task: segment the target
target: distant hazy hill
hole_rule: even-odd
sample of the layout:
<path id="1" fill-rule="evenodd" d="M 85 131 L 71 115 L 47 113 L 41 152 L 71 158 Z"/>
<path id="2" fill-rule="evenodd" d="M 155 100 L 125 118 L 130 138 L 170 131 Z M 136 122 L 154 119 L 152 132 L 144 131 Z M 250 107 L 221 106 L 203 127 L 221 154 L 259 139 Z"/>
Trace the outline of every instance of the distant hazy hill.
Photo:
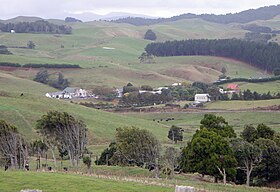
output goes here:
<path id="1" fill-rule="evenodd" d="M 280 15 L 280 5 L 276 5 L 278 6 L 272 6 L 264 7 L 257 9 L 252 9 L 233 14 L 219 15 L 210 14 L 206 14 L 198 15 L 189 13 L 176 16 L 170 18 L 148 19 L 143 18 L 139 17 L 129 17 L 115 20 L 114 22 L 119 23 L 126 23 L 139 26 L 144 25 L 151 25 L 159 23 L 175 21 L 184 19 L 188 19 L 199 18 L 207 21 L 224 24 L 233 23 L 246 23 L 258 20 L 268 20 L 273 18 L 278 15 Z"/>
<path id="2" fill-rule="evenodd" d="M 27 22 L 35 22 L 40 20 L 44 20 L 42 18 L 38 17 L 23 16 L 20 16 L 6 20 L 4 20 L 0 21 L 0 22 L 5 23 L 12 23 Z"/>
<path id="3" fill-rule="evenodd" d="M 149 16 L 141 14 L 128 13 L 122 12 L 113 12 L 105 15 L 101 15 L 90 12 L 84 12 L 86 13 L 77 14 L 73 14 L 61 15 L 57 17 L 61 19 L 58 19 L 60 21 L 64 20 L 64 18 L 74 18 L 78 20 L 80 20 L 84 22 L 98 20 L 105 20 L 109 21 L 112 20 L 116 20 L 129 17 L 133 17 L 133 18 L 137 17 L 147 19 L 156 19 L 156 17 Z M 39 20 L 43 20 L 43 18 L 38 17 L 26 16 L 19 16 L 17 17 L 5 20 L 0 20 L 1 23 L 10 23 L 29 22 L 34 22 Z M 51 19 L 44 19 L 49 21 L 58 18 L 55 18 Z"/>
<path id="4" fill-rule="evenodd" d="M 114 12 L 104 15 L 100 15 L 90 12 L 84 12 L 86 13 L 76 14 L 68 14 L 67 17 L 71 17 L 87 22 L 85 21 L 103 20 L 115 20 L 130 17 L 137 17 L 144 18 L 155 19 L 155 17 L 147 16 L 148 15 L 137 14 L 121 12 Z"/>

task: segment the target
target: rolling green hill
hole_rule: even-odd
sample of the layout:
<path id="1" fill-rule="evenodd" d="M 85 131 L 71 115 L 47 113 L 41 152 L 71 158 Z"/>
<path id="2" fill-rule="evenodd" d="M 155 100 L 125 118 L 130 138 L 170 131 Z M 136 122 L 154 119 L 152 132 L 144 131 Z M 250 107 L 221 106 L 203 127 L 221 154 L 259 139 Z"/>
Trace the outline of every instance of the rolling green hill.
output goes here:
<path id="1" fill-rule="evenodd" d="M 105 22 L 71 23 L 73 30 L 73 35 L 33 34 L 20 34 L 0 33 L 1 44 L 8 46 L 14 55 L 0 55 L 1 62 L 10 62 L 23 64 L 30 63 L 57 63 L 78 64 L 84 69 L 71 69 L 49 70 L 53 72 L 61 71 L 70 81 L 71 85 L 90 89 L 96 86 L 120 87 L 130 82 L 139 86 L 145 84 L 156 86 L 170 85 L 175 82 L 189 82 L 198 81 L 211 82 L 216 80 L 221 73 L 222 66 L 227 69 L 227 75 L 234 77 L 249 77 L 259 75 L 261 71 L 244 63 L 224 58 L 212 57 L 177 57 L 155 58 L 154 63 L 149 64 L 139 63 L 138 57 L 144 51 L 144 47 L 150 42 L 143 39 L 144 32 L 150 28 L 158 34 L 159 41 L 190 38 L 228 38 L 232 37 L 241 38 L 246 31 L 241 30 L 239 26 L 229 24 L 225 25 L 208 22 L 200 19 L 191 19 L 149 26 L 138 27 L 127 24 L 120 24 Z M 106 143 L 112 140 L 116 128 L 120 126 L 133 125 L 149 129 L 164 141 L 168 127 L 129 117 L 102 112 L 80 106 L 64 101 L 50 100 L 45 98 L 44 94 L 55 90 L 47 86 L 30 81 L 39 69 L 13 69 L 1 67 L 0 79 L 1 91 L 4 91 L 0 99 L 1 118 L 17 125 L 24 134 L 30 138 L 36 135 L 34 130 L 35 122 L 43 114 L 50 110 L 61 110 L 66 111 L 85 121 L 92 133 L 92 143 Z M 29 49 L 13 48 L 17 46 L 26 46 L 27 41 L 33 41 L 36 45 L 36 49 Z M 19 97 L 21 93 L 25 93 L 23 97 Z M 54 21 L 62 24 L 64 21 Z"/>
<path id="2" fill-rule="evenodd" d="M 1 22 L 6 23 L 12 23 L 27 22 L 34 22 L 40 20 L 41 20 L 43 19 L 39 17 L 23 16 L 20 16 L 6 20 L 1 21 Z"/>
<path id="3" fill-rule="evenodd" d="M 166 134 L 169 128 L 167 127 L 147 121 L 110 113 L 104 112 L 74 104 L 67 101 L 63 101 L 59 100 L 47 98 L 43 95 L 47 92 L 55 91 L 55 90 L 44 85 L 28 80 L 23 79 L 0 73 L 0 83 L 1 87 L 0 98 L 0 119 L 3 119 L 12 124 L 16 125 L 25 136 L 30 139 L 36 137 L 37 135 L 34 129 L 37 120 L 45 113 L 51 110 L 65 111 L 84 121 L 89 129 L 90 133 L 90 144 L 105 144 L 112 141 L 114 137 L 115 129 L 124 126 L 136 126 L 140 128 L 147 129 L 154 133 L 163 143 L 166 139 Z M 24 96 L 20 96 L 22 92 Z"/>
<path id="4" fill-rule="evenodd" d="M 37 64 L 79 64 L 82 69 L 48 69 L 51 74 L 61 72 L 70 81 L 71 85 L 89 89 L 99 86 L 114 87 L 121 87 L 130 82 L 135 86 L 148 85 L 155 87 L 167 85 L 177 82 L 187 82 L 202 81 L 208 83 L 216 81 L 221 74 L 222 68 L 226 68 L 226 74 L 232 78 L 241 77 L 249 78 L 254 77 L 271 76 L 263 71 L 236 60 L 218 57 L 201 56 L 163 57 L 154 58 L 153 63 L 140 63 L 138 58 L 150 42 L 142 38 L 148 29 L 152 29 L 157 35 L 158 41 L 207 38 L 211 39 L 228 38 L 243 38 L 247 31 L 241 29 L 240 24 L 221 24 L 209 22 L 201 19 L 186 19 L 173 22 L 162 23 L 150 26 L 137 26 L 100 21 L 96 21 L 84 23 L 66 23 L 61 20 L 47 20 L 50 22 L 61 25 L 66 24 L 73 28 L 73 35 L 0 33 L 0 45 L 8 46 L 13 55 L 0 55 L 0 61 L 4 62 L 24 64 L 32 63 Z M 245 125 L 264 123 L 279 132 L 279 113 L 251 112 L 229 111 L 233 109 L 245 109 L 257 106 L 266 106 L 279 104 L 279 100 L 248 102 L 236 101 L 210 103 L 205 108 L 209 110 L 187 113 L 142 113 L 122 114 L 110 113 L 82 106 L 67 100 L 59 100 L 46 98 L 44 93 L 59 91 L 46 85 L 31 81 L 40 69 L 0 67 L 0 118 L 18 127 L 19 131 L 30 141 L 39 137 L 35 130 L 36 122 L 41 116 L 51 110 L 64 111 L 85 122 L 89 131 L 89 150 L 93 151 L 95 155 L 99 155 L 114 138 L 116 128 L 126 126 L 134 126 L 151 131 L 161 142 L 165 148 L 171 144 L 167 137 L 168 130 L 173 124 L 184 128 L 184 142 L 178 143 L 176 147 L 184 146 L 199 127 L 200 121 L 205 113 L 211 112 L 225 117 L 239 134 Z M 164 191 L 174 191 L 173 188 L 149 185 L 131 182 L 126 182 L 60 173 L 10 172 L 0 172 L 0 190 L 10 191 L 19 190 L 23 188 L 40 188 L 46 191 Z M 190 185 L 219 191 L 219 187 L 225 191 L 267 191 L 261 189 L 225 186 L 221 186 L 210 183 L 203 182 L 199 179 L 183 175 L 177 184 Z M 275 82 L 259 84 L 241 83 L 241 89 L 249 89 L 260 92 L 280 92 L 279 81 Z M 260 21 L 253 21 L 259 25 L 268 26 L 279 30 L 279 17 L 264 22 Z M 39 19 L 35 17 L 17 17 L 9 22 L 35 21 Z M 123 167 L 104 167 L 106 172 L 123 173 Z M 36 45 L 35 49 L 15 48 L 26 46 L 28 41 L 33 41 Z M 280 42 L 280 35 L 274 37 L 273 41 Z M 164 121 L 169 117 L 174 117 L 175 121 Z M 133 173 L 140 170 L 130 167 Z M 163 183 L 168 181 L 159 180 Z M 220 112 L 212 109 L 222 110 Z"/>
<path id="5" fill-rule="evenodd" d="M 198 80 L 207 82 L 216 80 L 220 74 L 220 67 L 225 66 L 228 70 L 228 74 L 232 76 L 247 77 L 262 72 L 256 69 L 248 67 L 246 64 L 230 60 L 213 57 L 206 57 L 156 58 L 155 64 L 140 64 L 138 58 L 144 50 L 145 46 L 151 41 L 144 40 L 143 37 L 146 31 L 151 28 L 158 36 L 158 41 L 193 38 L 193 39 L 200 38 L 242 38 L 246 31 L 240 29 L 240 26 L 232 24 L 220 24 L 208 22 L 200 19 L 190 19 L 148 26 L 142 26 L 138 27 L 127 24 L 120 24 L 101 21 L 96 21 L 85 23 L 69 23 L 73 29 L 73 34 L 69 35 L 35 34 L 20 34 L 0 33 L 1 44 L 11 47 L 20 46 L 26 46 L 27 42 L 31 40 L 37 45 L 33 50 L 29 49 L 9 48 L 13 55 L 0 55 L 1 62 L 11 62 L 23 64 L 30 63 L 57 63 L 78 64 L 85 69 L 77 70 L 79 71 L 68 70 L 62 71 L 68 79 L 69 78 L 72 85 L 90 88 L 100 85 L 105 85 L 110 87 L 121 86 L 130 82 L 137 85 L 148 84 L 154 86 L 159 86 L 171 84 L 180 81 L 194 81 Z M 19 77 L 25 77 L 32 79 L 36 72 L 31 70 L 27 71 L 20 70 L 18 71 L 8 72 Z M 65 23 L 59 20 L 50 21 L 61 24 Z"/>

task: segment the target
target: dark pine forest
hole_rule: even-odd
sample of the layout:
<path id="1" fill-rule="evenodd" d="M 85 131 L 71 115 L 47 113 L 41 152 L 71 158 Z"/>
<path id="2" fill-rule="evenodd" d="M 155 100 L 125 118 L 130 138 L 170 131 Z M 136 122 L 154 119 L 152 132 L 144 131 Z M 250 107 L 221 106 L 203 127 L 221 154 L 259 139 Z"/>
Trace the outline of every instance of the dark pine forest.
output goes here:
<path id="1" fill-rule="evenodd" d="M 145 49 L 146 52 L 151 55 L 164 57 L 167 56 L 193 56 L 197 55 L 204 56 L 214 56 L 231 58 L 245 62 L 255 67 L 272 72 L 275 69 L 280 67 L 280 46 L 276 43 L 270 43 L 266 44 L 236 39 L 227 39 L 213 40 L 201 39 L 199 40 L 191 40 L 173 41 L 169 41 L 158 43 L 152 43 L 147 45 Z"/>

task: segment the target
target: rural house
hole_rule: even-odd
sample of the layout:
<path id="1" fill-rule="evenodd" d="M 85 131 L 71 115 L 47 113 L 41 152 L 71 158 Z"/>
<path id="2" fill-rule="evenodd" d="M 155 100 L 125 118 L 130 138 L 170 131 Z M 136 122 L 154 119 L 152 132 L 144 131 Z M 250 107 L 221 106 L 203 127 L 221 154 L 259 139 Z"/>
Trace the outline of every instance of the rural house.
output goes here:
<path id="1" fill-rule="evenodd" d="M 63 90 L 65 100 L 66 99 L 79 98 L 83 98 L 87 96 L 87 94 L 86 90 L 76 87 L 72 88 L 73 87 L 68 87 Z"/>
<path id="2" fill-rule="evenodd" d="M 61 90 L 60 92 L 46 93 L 45 96 L 49 98 L 53 98 L 62 99 L 63 97 L 63 93 Z"/>
<path id="3" fill-rule="evenodd" d="M 236 93 L 240 92 L 240 89 L 238 84 L 228 84 L 227 89 L 231 91 L 231 92 L 235 92 Z"/>
<path id="4" fill-rule="evenodd" d="M 202 103 L 206 102 L 210 102 L 211 101 L 210 96 L 209 94 L 196 94 L 195 97 L 195 102 Z"/>
<path id="5" fill-rule="evenodd" d="M 83 89 L 76 87 L 68 87 L 63 90 L 64 91 L 59 92 L 47 93 L 46 96 L 50 98 L 64 99 L 81 98 L 87 97 L 87 91 Z"/>

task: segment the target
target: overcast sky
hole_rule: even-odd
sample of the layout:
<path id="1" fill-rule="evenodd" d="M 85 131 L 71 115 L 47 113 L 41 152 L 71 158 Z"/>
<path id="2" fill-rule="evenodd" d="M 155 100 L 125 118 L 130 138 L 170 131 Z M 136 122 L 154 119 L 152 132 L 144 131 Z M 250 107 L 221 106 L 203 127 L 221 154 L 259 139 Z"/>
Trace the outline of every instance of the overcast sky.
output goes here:
<path id="1" fill-rule="evenodd" d="M 213 13 L 220 14 L 232 12 L 233 13 L 253 8 L 258 8 L 264 6 L 280 4 L 280 0 L 0 0 L 0 19 L 6 19 L 21 15 L 28 16 L 37 16 L 45 18 L 63 18 L 69 13 L 76 13 L 93 12 L 99 14 L 106 14 L 110 12 L 125 12 L 143 14 L 159 17 L 168 17 L 185 13 Z"/>

